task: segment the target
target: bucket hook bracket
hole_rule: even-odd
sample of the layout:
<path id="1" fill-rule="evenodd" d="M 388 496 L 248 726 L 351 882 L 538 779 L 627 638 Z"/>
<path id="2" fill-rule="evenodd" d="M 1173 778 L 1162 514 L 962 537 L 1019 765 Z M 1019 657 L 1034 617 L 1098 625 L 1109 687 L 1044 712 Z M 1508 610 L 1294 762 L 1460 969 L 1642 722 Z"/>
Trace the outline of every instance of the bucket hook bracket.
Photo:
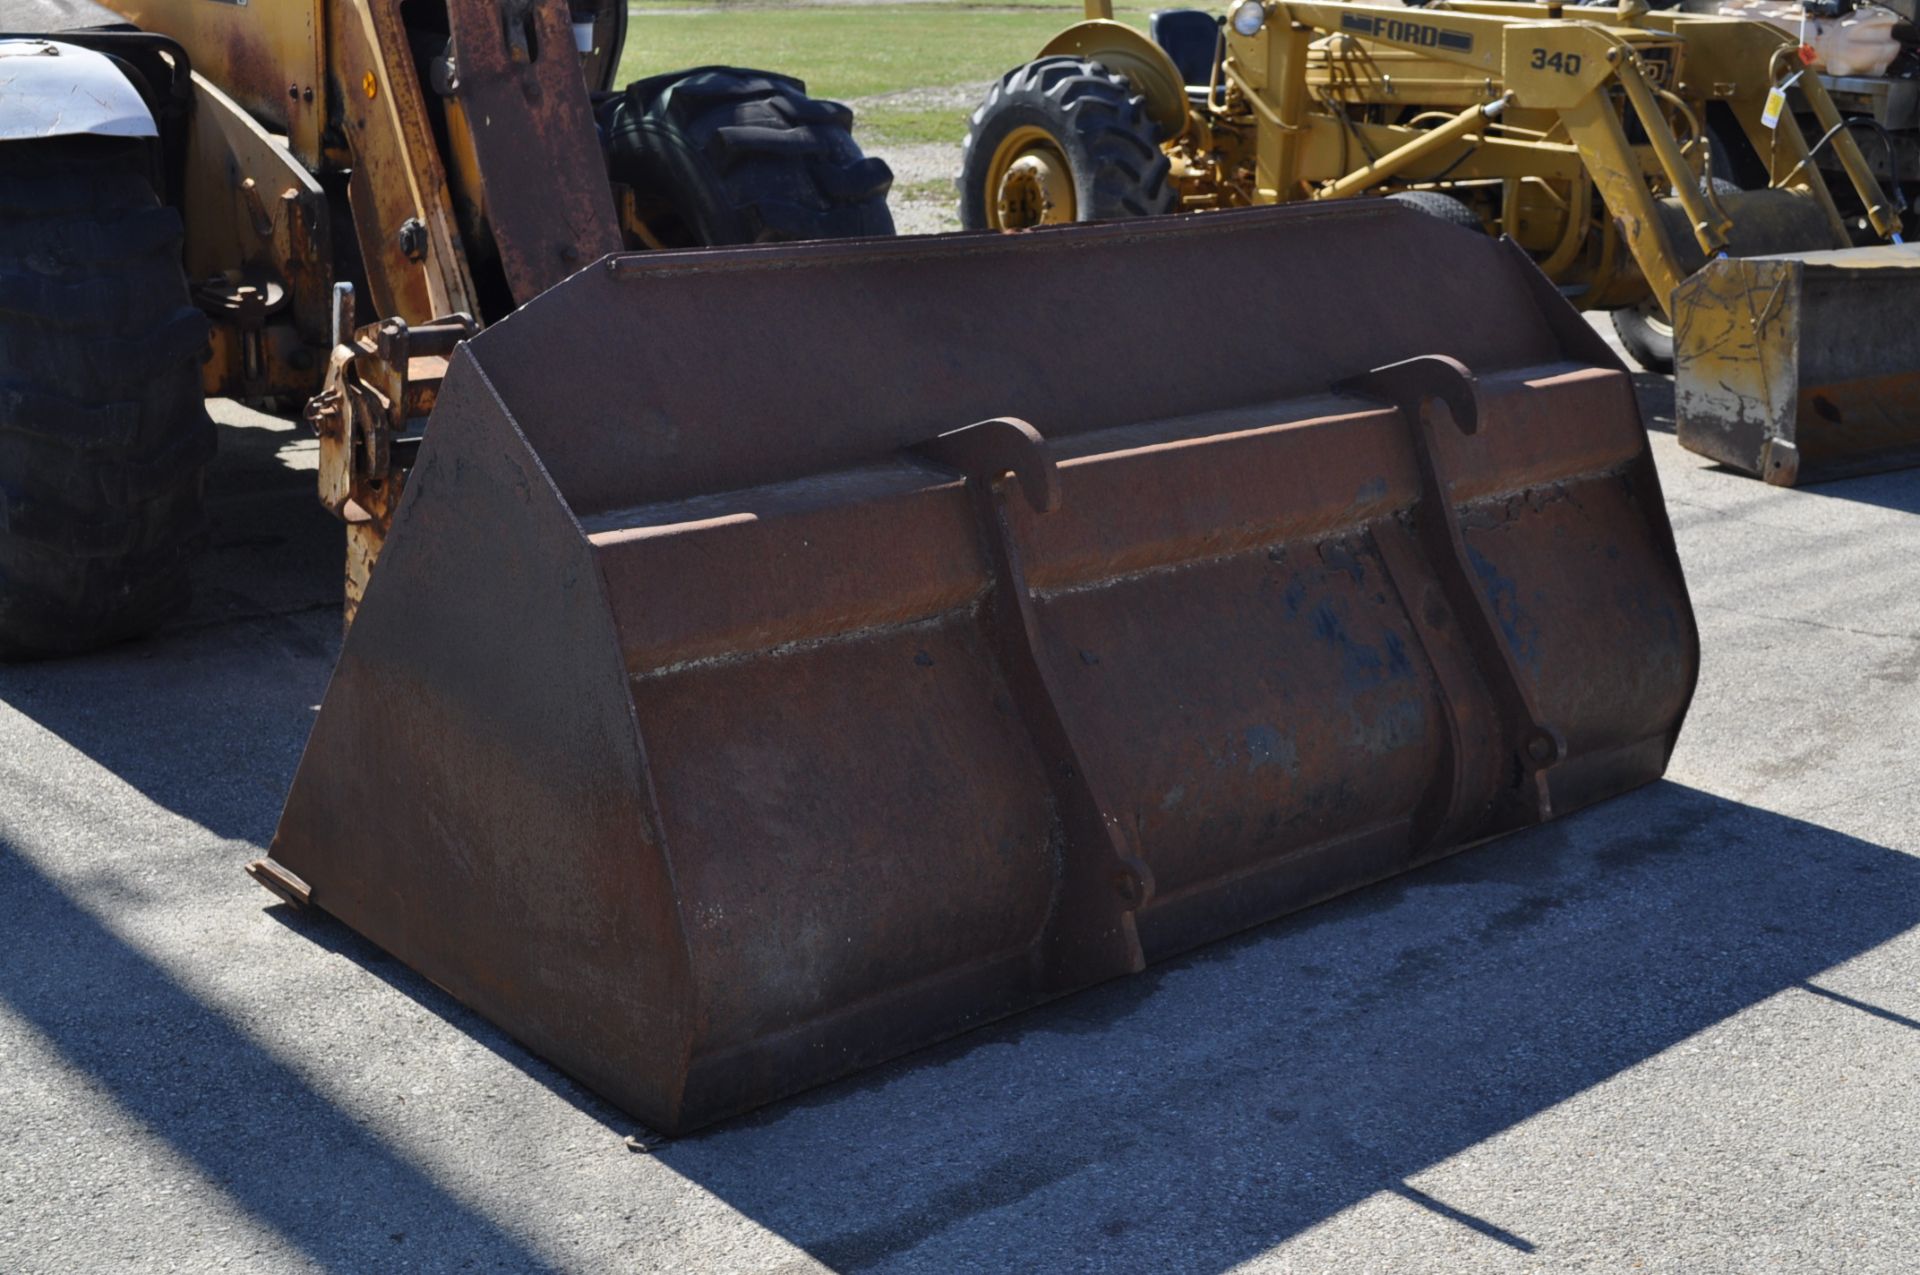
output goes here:
<path id="1" fill-rule="evenodd" d="M 1050 927 L 1047 980 L 1060 986 L 1141 970 L 1145 963 L 1133 917 L 1154 895 L 1154 877 L 1106 796 L 1106 788 L 1079 745 L 1068 702 L 1049 663 L 1016 526 L 1024 520 L 1005 480 L 1011 474 L 1033 517 L 1049 514 L 1062 505 L 1058 469 L 1039 430 L 1022 419 L 999 416 L 946 432 L 910 449 L 924 460 L 964 476 L 989 550 L 993 579 L 992 625 L 1013 699 L 1046 765 L 1064 836 L 1062 889 Z"/>
<path id="2" fill-rule="evenodd" d="M 1523 775 L 1532 778 L 1539 815 L 1543 820 L 1552 814 L 1544 773 L 1565 758 L 1568 748 L 1563 734 L 1541 716 L 1490 601 L 1477 586 L 1436 431 L 1434 403 L 1443 404 L 1460 433 L 1471 436 L 1480 429 L 1484 405 L 1477 377 L 1461 362 L 1448 356 L 1429 355 L 1390 364 L 1335 384 L 1336 391 L 1386 402 L 1396 408 L 1409 426 L 1422 486 L 1421 500 L 1413 513 L 1414 532 L 1438 577 L 1451 610 L 1458 615 L 1476 663 L 1482 670 Z"/>
<path id="3" fill-rule="evenodd" d="M 1013 417 L 998 417 L 980 421 L 938 435 L 913 449 L 927 460 L 989 486 L 1009 472 L 1014 476 L 1034 513 L 1051 513 L 1060 506 L 1060 486 L 1057 466 L 1038 430 L 1027 421 Z"/>

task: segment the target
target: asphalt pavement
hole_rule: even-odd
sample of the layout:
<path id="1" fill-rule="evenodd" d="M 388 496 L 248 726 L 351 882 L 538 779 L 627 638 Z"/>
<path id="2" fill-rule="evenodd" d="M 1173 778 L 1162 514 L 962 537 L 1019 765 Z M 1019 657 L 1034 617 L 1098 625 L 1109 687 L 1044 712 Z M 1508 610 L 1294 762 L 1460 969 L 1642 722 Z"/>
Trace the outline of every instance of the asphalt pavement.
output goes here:
<path id="1" fill-rule="evenodd" d="M 334 921 L 291 913 L 240 871 L 268 840 L 339 642 L 340 533 L 312 499 L 312 445 L 294 425 L 223 404 L 214 537 L 192 612 L 156 639 L 83 660 L 0 668 L 0 1272 L 177 1271 L 1503 1272 L 1508 1271 L 1909 1272 L 1920 1268 L 1920 492 L 1920 470 L 1784 491 L 1712 467 L 1673 443 L 1670 386 L 1643 375 L 1642 395 L 1704 641 L 1701 687 L 1666 781 L 1621 800 L 1500 842 L 706 1132 L 634 1152 L 634 1125 Z"/>

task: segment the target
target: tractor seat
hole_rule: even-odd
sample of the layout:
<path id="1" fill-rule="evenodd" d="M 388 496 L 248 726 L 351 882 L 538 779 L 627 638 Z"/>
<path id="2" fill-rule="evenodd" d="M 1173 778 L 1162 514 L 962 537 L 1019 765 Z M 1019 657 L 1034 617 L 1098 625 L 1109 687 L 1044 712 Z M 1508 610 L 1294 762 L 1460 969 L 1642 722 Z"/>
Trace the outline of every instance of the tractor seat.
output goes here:
<path id="1" fill-rule="evenodd" d="M 1156 10 L 1149 17 L 1149 36 L 1167 53 L 1179 72 L 1191 99 L 1203 103 L 1215 64 L 1221 54 L 1224 38 L 1220 19 L 1211 12 L 1185 8 Z"/>

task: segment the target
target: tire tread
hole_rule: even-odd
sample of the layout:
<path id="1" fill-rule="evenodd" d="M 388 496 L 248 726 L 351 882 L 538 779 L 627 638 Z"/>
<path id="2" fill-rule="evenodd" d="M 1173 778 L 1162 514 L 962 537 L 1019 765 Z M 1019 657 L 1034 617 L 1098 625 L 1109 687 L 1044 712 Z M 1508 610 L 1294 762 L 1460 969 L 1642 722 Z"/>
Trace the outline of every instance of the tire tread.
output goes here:
<path id="1" fill-rule="evenodd" d="M 614 145 L 615 177 L 636 187 L 672 193 L 676 207 L 701 243 L 711 245 L 892 235 L 894 226 L 886 201 L 894 176 L 885 161 L 864 154 L 852 135 L 853 112 L 841 103 L 808 98 L 802 81 L 773 73 L 733 67 L 704 67 L 636 82 L 616 102 L 608 122 Z"/>
<path id="2" fill-rule="evenodd" d="M 960 191 L 962 224 L 969 229 L 988 229 L 986 171 L 998 140 L 987 141 L 997 122 L 1012 111 L 1047 118 L 1056 133 L 1070 133 L 1084 156 L 1085 173 L 1075 172 L 1081 221 L 1150 216 L 1175 211 L 1179 196 L 1169 180 L 1170 162 L 1160 147 L 1157 128 L 1147 114 L 1145 100 L 1120 76 L 1096 62 L 1072 56 L 1052 56 L 1012 69 L 991 86 L 981 105 L 972 114 L 956 183 Z"/>
<path id="3" fill-rule="evenodd" d="M 180 259 L 182 228 L 178 213 L 157 199 L 147 144 L 135 140 L 82 137 L 0 144 L 0 658 L 38 657 L 83 651 L 143 634 L 186 606 L 189 559 L 205 535 L 204 477 L 216 440 L 199 385 L 209 321 L 190 305 Z"/>

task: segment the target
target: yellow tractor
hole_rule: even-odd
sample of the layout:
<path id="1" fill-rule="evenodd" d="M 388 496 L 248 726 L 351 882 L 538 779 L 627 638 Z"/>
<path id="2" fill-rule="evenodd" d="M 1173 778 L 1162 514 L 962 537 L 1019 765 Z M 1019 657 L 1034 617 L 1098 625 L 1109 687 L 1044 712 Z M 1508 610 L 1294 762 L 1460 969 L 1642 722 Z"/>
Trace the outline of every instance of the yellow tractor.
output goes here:
<path id="1" fill-rule="evenodd" d="M 1900 211 L 1881 189 L 1817 75 L 1804 74 L 1793 37 L 1776 26 L 1717 15 L 1498 0 L 1439 0 L 1430 6 L 1243 0 L 1226 15 L 1174 9 L 1154 14 L 1148 35 L 1113 20 L 1107 0 L 1088 0 L 1087 17 L 995 84 L 973 116 L 959 181 L 962 219 L 971 228 L 1015 229 L 1052 222 L 1378 195 L 1519 243 L 1580 309 L 1610 311 L 1624 345 L 1648 368 L 1678 371 L 1680 441 L 1718 459 L 1781 484 L 1920 460 L 1920 403 L 1914 399 L 1909 314 L 1920 258 L 1899 243 Z M 1830 153 L 1846 173 L 1860 217 L 1893 246 L 1868 256 L 1834 255 L 1854 238 L 1815 162 Z M 1823 131 L 1811 144 L 1789 104 L 1797 100 Z"/>
<path id="2" fill-rule="evenodd" d="M 860 154 L 845 107 L 809 98 L 795 79 L 719 66 L 650 77 L 616 91 L 628 12 L 617 0 L 277 0 L 249 5 L 192 0 L 0 0 L 0 341 L 7 377 L 0 400 L 0 655 L 81 651 L 151 629 L 185 602 L 187 557 L 201 526 L 201 478 L 215 443 L 202 395 L 227 395 L 297 407 L 325 388 L 310 414 L 322 436 L 322 499 L 349 524 L 349 601 L 359 597 L 451 345 L 606 253 L 621 249 L 890 234 L 887 165 Z"/>
<path id="3" fill-rule="evenodd" d="M 1 49 L 0 277 L 0 633 L 13 650 L 66 649 L 149 626 L 176 601 L 208 443 L 204 391 L 312 401 L 323 500 L 348 523 L 352 622 L 270 848 L 247 868 L 275 896 L 349 924 L 598 1092 L 669 1133 L 707 1123 L 1474 844 L 1620 795 L 1662 774 L 1695 684 L 1698 639 L 1629 374 L 1521 251 L 1382 200 L 1246 210 L 1009 234 L 885 238 L 887 169 L 853 147 L 845 112 L 770 74 L 710 67 L 611 91 L 626 6 L 546 0 L 126 0 L 125 19 L 73 0 L 0 0 L 0 14 L 56 18 Z M 1152 359 L 1117 362 L 1114 327 L 1071 319 L 1142 311 L 1155 313 Z"/>

